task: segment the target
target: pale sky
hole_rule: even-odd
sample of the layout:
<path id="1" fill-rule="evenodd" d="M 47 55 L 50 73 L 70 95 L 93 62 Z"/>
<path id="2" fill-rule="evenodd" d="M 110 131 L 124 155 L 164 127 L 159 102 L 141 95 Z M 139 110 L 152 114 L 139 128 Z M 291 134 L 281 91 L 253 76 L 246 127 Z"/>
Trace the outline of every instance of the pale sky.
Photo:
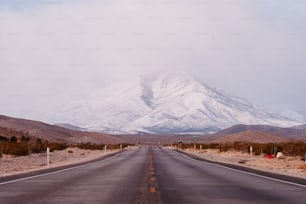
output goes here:
<path id="1" fill-rule="evenodd" d="M 212 87 L 217 87 L 230 94 L 244 98 L 259 106 L 272 106 L 279 105 L 293 108 L 306 114 L 306 95 L 304 89 L 306 83 L 306 1 L 301 0 L 137 0 L 4 0 L 0 1 L 0 114 L 41 119 L 37 116 L 43 112 L 49 111 L 80 96 L 85 92 L 101 88 L 115 81 L 129 79 L 136 75 L 178 70 L 188 72 Z"/>

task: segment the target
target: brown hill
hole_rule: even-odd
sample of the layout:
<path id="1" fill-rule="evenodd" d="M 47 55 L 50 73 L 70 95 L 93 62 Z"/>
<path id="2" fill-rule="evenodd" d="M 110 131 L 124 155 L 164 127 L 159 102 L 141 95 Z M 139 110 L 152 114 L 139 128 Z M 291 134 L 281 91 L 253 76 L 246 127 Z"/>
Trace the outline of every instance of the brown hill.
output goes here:
<path id="1" fill-rule="evenodd" d="M 306 140 L 306 129 L 304 128 L 298 128 L 294 127 L 290 128 L 284 128 L 276 127 L 265 125 L 244 125 L 240 124 L 242 125 L 236 125 L 226 129 L 222 130 L 214 135 L 216 136 L 214 137 L 220 138 L 225 136 L 239 133 L 243 132 L 248 131 L 260 132 L 272 135 L 275 135 L 283 137 L 290 139 L 301 140 Z"/>
<path id="2" fill-rule="evenodd" d="M 273 135 L 261 132 L 259 132 L 247 130 L 248 131 L 245 131 L 234 134 L 227 135 L 212 141 L 214 143 L 231 143 L 238 142 L 257 143 L 279 143 L 289 141 L 287 138 Z"/>
<path id="3" fill-rule="evenodd" d="M 31 120 L 19 119 L 0 115 L 0 127 L 9 129 L 15 131 L 20 131 L 26 134 L 46 140 L 54 142 L 78 143 L 83 143 L 87 142 L 96 143 L 112 144 L 121 143 L 127 142 L 123 139 L 115 136 L 100 133 L 90 132 L 74 131 L 53 125 Z"/>

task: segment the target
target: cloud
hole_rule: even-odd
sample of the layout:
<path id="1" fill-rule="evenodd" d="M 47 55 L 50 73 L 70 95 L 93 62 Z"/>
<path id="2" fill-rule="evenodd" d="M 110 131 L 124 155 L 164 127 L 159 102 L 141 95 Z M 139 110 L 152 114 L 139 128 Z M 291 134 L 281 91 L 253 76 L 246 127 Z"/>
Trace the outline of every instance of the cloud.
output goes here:
<path id="1" fill-rule="evenodd" d="M 306 85 L 303 78 L 306 74 L 305 67 L 306 43 L 304 38 L 306 31 L 303 25 L 306 18 L 304 12 L 306 5 L 303 1 L 245 1 L 241 0 L 221 1 L 182 0 L 174 1 L 165 0 L 149 1 L 108 1 L 99 1 L 44 1 L 25 3 L 18 7 L 18 1 L 5 1 L 0 3 L 0 56 L 1 82 L 0 93 L 5 99 L 1 101 L 1 112 L 14 112 L 18 113 L 22 110 L 30 110 L 33 103 L 40 110 L 53 107 L 65 103 L 91 89 L 102 87 L 114 81 L 129 79 L 136 75 L 160 72 L 167 70 L 181 70 L 189 72 L 207 83 L 239 96 L 245 97 L 258 104 L 285 103 L 305 110 L 306 96 L 301 96 L 301 88 Z M 20 110 L 16 110 L 17 105 Z"/>

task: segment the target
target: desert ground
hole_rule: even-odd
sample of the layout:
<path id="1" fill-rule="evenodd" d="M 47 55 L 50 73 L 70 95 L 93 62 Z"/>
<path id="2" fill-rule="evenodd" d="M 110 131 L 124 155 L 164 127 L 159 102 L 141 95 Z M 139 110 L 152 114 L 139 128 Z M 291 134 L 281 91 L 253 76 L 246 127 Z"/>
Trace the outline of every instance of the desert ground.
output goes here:
<path id="1" fill-rule="evenodd" d="M 296 177 L 302 178 L 306 179 L 306 165 L 301 157 L 294 157 L 286 156 L 282 159 L 272 158 L 274 159 L 269 159 L 264 156 L 252 156 L 252 160 L 250 154 L 239 152 L 237 151 L 219 152 L 219 150 L 211 149 L 204 150 L 200 151 L 198 150 L 194 151 L 193 149 L 183 150 L 186 152 L 208 160 L 232 164 L 239 165 L 259 170 L 280 174 Z"/>
<path id="2" fill-rule="evenodd" d="M 9 155 L 2 155 L 2 158 L 0 158 L 0 177 L 8 176 L 23 173 L 50 168 L 68 165 L 73 164 L 80 163 L 92 160 L 97 159 L 108 154 L 113 153 L 120 150 L 106 150 L 108 151 L 100 150 L 87 150 L 76 148 L 69 148 L 61 151 L 54 151 L 50 153 L 50 164 L 51 165 L 47 166 L 47 160 L 46 153 L 34 154 L 27 156 L 16 157 Z"/>

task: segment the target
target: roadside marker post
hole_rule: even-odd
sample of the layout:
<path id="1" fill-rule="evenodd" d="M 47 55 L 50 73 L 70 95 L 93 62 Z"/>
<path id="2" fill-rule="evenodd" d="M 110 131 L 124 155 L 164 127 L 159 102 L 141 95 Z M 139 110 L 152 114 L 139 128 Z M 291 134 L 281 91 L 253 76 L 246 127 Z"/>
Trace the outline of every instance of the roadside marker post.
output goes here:
<path id="1" fill-rule="evenodd" d="M 250 146 L 250 158 L 252 162 L 253 147 L 251 146 Z"/>
<path id="2" fill-rule="evenodd" d="M 202 151 L 202 145 L 200 145 L 200 151 Z"/>
<path id="3" fill-rule="evenodd" d="M 51 165 L 50 164 L 50 149 L 51 148 L 47 147 L 47 166 Z"/>
<path id="4" fill-rule="evenodd" d="M 196 145 L 194 145 L 194 153 L 196 150 Z"/>
<path id="5" fill-rule="evenodd" d="M 121 144 L 120 146 L 120 150 L 122 150 L 123 149 L 123 145 Z"/>
<path id="6" fill-rule="evenodd" d="M 107 149 L 107 145 L 105 145 L 104 147 L 104 151 L 106 154 Z"/>

